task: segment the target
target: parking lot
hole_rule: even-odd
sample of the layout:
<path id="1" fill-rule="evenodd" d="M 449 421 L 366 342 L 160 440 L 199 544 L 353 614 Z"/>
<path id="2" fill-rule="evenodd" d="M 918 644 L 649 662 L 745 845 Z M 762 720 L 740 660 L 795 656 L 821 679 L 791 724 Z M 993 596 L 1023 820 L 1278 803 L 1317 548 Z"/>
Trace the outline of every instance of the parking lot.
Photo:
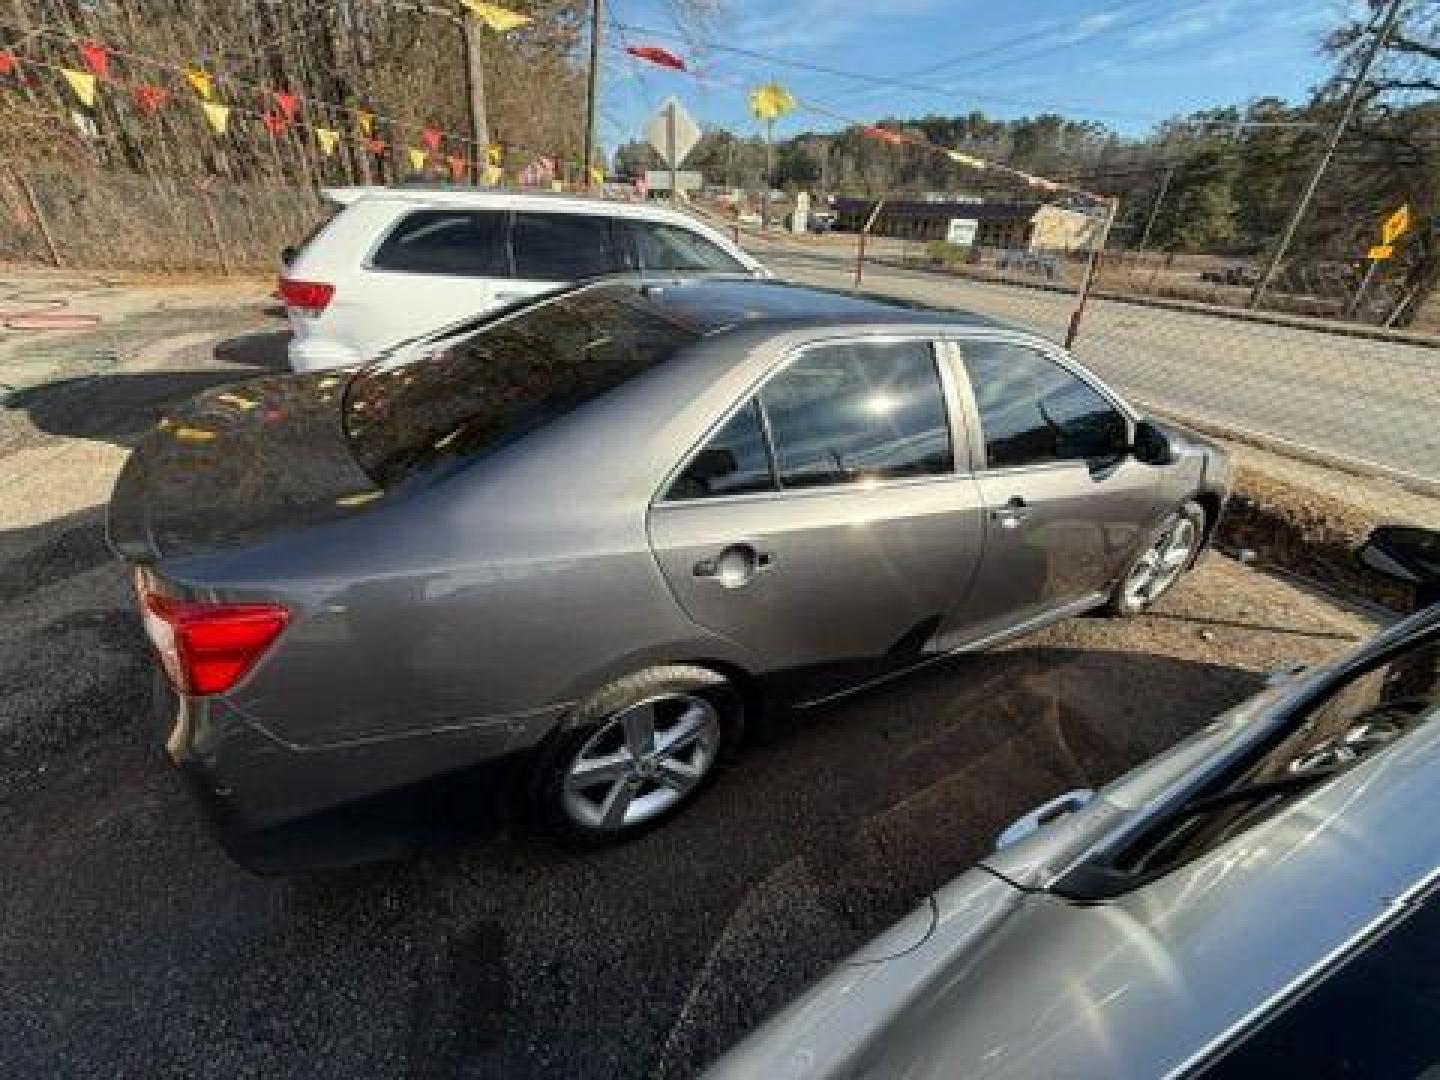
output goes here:
<path id="1" fill-rule="evenodd" d="M 171 291 L 101 286 L 73 302 L 106 313 L 99 327 L 62 334 L 7 332 L 0 338 L 0 374 L 12 389 L 0 416 L 0 594 L 8 608 L 0 640 L 0 1073 L 19 1076 L 689 1076 L 812 978 L 971 863 L 1009 820 L 1061 790 L 1104 782 L 1255 690 L 1267 668 L 1329 656 L 1368 629 L 1365 619 L 1295 585 L 1214 555 L 1149 617 L 1121 623 L 1089 618 L 1058 626 L 994 654 L 952 661 L 796 723 L 776 744 L 751 748 L 682 819 L 630 846 L 578 855 L 533 837 L 447 837 L 406 861 L 283 879 L 257 879 L 226 861 L 164 763 L 146 712 L 148 665 L 122 573 L 103 548 L 103 503 L 126 450 L 166 405 L 204 387 L 279 366 L 284 337 L 260 287 Z"/>

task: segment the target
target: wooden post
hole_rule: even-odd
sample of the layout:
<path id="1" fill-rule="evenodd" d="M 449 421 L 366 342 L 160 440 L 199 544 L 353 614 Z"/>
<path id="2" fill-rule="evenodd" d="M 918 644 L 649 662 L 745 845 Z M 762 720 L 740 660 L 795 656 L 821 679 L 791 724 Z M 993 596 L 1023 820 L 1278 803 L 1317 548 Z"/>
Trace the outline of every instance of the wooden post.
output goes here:
<path id="1" fill-rule="evenodd" d="M 231 277 L 231 270 L 212 200 L 208 183 L 203 181 L 197 184 L 212 240 L 216 250 L 223 276 Z"/>
<path id="2" fill-rule="evenodd" d="M 1072 348 L 1077 336 L 1088 298 L 1099 266 L 1100 260 L 1118 209 L 1118 198 L 1112 197 L 1107 200 L 1106 214 L 1095 245 L 1091 249 L 1078 295 L 1077 303 L 1070 320 L 1064 345 L 1067 349 Z"/>
<path id="3" fill-rule="evenodd" d="M 12 170 L 11 175 L 25 196 L 30 211 L 35 220 L 53 265 L 57 268 L 64 268 L 65 264 L 33 188 L 27 176 L 17 171 Z"/>
<path id="4" fill-rule="evenodd" d="M 863 275 L 863 269 L 867 234 L 877 220 L 885 201 L 884 197 L 880 197 L 875 204 L 863 225 L 858 238 L 857 250 L 853 284 L 852 288 L 856 289 L 860 287 Z"/>

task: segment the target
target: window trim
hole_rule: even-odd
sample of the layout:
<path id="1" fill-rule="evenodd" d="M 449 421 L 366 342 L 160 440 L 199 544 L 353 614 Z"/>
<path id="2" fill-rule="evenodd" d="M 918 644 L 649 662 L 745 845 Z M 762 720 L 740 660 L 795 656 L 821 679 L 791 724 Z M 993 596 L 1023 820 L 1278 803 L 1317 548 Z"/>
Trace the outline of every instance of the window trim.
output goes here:
<path id="1" fill-rule="evenodd" d="M 372 244 L 361 261 L 360 270 L 365 273 L 394 274 L 448 280 L 480 281 L 489 280 L 515 280 L 512 240 L 513 226 L 513 211 L 507 208 L 492 209 L 471 207 L 449 208 L 432 204 L 407 208 L 395 217 Z M 464 274 L 382 267 L 376 265 L 375 259 L 379 251 L 408 220 L 422 213 L 448 213 L 459 214 L 493 214 L 503 217 L 504 243 L 506 270 L 505 275 L 485 274 Z"/>
<path id="2" fill-rule="evenodd" d="M 723 504 L 738 501 L 818 496 L 842 492 L 865 492 L 886 488 L 949 481 L 972 475 L 973 456 L 968 430 L 968 416 L 964 411 L 963 391 L 945 358 L 949 339 L 933 332 L 858 334 L 812 340 L 789 349 L 710 423 L 662 480 L 650 503 L 651 507 Z M 897 344 L 916 342 L 929 345 L 942 395 L 952 452 L 951 471 L 936 474 L 885 478 L 862 484 L 836 484 L 789 488 L 782 486 L 769 418 L 759 398 L 764 386 L 809 351 L 839 344 Z M 694 499 L 668 499 L 671 486 L 716 433 L 747 403 L 755 400 L 771 462 L 773 488 L 768 491 Z"/>
<path id="3" fill-rule="evenodd" d="M 1087 386 L 1107 402 L 1120 414 L 1126 425 L 1127 440 L 1133 443 L 1139 418 L 1127 404 L 1064 350 L 1051 344 L 1002 335 L 982 334 L 946 338 L 957 384 L 960 388 L 970 440 L 970 456 L 975 476 L 998 476 L 1073 469 L 1077 466 L 1089 468 L 1089 459 L 1075 458 L 990 468 L 985 434 L 974 386 L 961 347 L 966 343 L 1006 345 L 1030 350 L 1052 362 Z"/>

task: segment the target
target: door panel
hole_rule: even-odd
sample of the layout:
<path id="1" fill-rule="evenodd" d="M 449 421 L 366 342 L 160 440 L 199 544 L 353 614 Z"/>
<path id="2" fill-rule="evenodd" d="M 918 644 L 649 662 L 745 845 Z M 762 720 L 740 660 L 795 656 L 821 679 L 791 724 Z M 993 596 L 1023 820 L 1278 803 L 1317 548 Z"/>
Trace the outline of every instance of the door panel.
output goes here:
<path id="1" fill-rule="evenodd" d="M 977 486 L 970 477 L 949 477 L 869 487 L 836 488 L 721 501 L 660 504 L 652 509 L 650 526 L 653 548 L 675 596 L 693 620 L 751 650 L 785 696 L 821 696 L 917 660 L 958 598 L 965 596 L 980 560 L 982 525 Z M 746 547 L 756 554 L 749 576 L 745 574 Z"/>

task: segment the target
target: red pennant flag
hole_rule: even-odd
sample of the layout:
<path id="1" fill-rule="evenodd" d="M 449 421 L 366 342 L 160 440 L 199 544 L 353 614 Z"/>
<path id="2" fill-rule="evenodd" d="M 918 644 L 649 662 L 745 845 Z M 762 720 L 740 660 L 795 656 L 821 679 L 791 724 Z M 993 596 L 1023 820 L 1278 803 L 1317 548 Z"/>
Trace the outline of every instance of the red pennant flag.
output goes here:
<path id="1" fill-rule="evenodd" d="M 364 143 L 371 154 L 378 157 L 384 155 L 388 149 L 386 141 L 379 138 L 369 138 Z"/>
<path id="2" fill-rule="evenodd" d="M 296 94 L 272 90 L 273 99 L 287 123 L 295 120 L 298 106 L 298 99 Z"/>
<path id="3" fill-rule="evenodd" d="M 424 145 L 432 152 L 437 152 L 440 148 L 442 134 L 440 130 L 432 126 L 427 126 L 421 132 L 421 139 Z"/>
<path id="4" fill-rule="evenodd" d="M 95 76 L 102 78 L 107 77 L 110 52 L 106 46 L 94 40 L 79 41 L 78 48 L 87 67 Z"/>
<path id="5" fill-rule="evenodd" d="M 262 117 L 262 121 L 272 137 L 279 137 L 287 131 L 289 126 L 289 121 L 283 114 L 275 112 L 266 112 Z"/>
<path id="6" fill-rule="evenodd" d="M 16 69 L 18 61 L 14 53 L 8 50 L 0 50 L 0 75 L 8 75 L 14 73 Z"/>
<path id="7" fill-rule="evenodd" d="M 863 129 L 864 133 L 879 140 L 895 145 L 903 145 L 907 140 L 899 133 L 874 125 L 865 125 Z"/>
<path id="8" fill-rule="evenodd" d="M 674 54 L 662 48 L 654 46 L 627 46 L 625 51 L 631 55 L 656 65 L 680 71 L 688 70 L 683 60 Z"/>
<path id="9" fill-rule="evenodd" d="M 168 89 L 151 84 L 142 84 L 135 87 L 134 96 L 138 106 L 145 115 L 152 115 L 167 103 L 170 93 Z"/>
<path id="10" fill-rule="evenodd" d="M 451 179 L 455 181 L 459 181 L 465 177 L 467 170 L 467 164 L 466 160 L 463 156 L 455 155 L 448 155 L 446 159 Z"/>

